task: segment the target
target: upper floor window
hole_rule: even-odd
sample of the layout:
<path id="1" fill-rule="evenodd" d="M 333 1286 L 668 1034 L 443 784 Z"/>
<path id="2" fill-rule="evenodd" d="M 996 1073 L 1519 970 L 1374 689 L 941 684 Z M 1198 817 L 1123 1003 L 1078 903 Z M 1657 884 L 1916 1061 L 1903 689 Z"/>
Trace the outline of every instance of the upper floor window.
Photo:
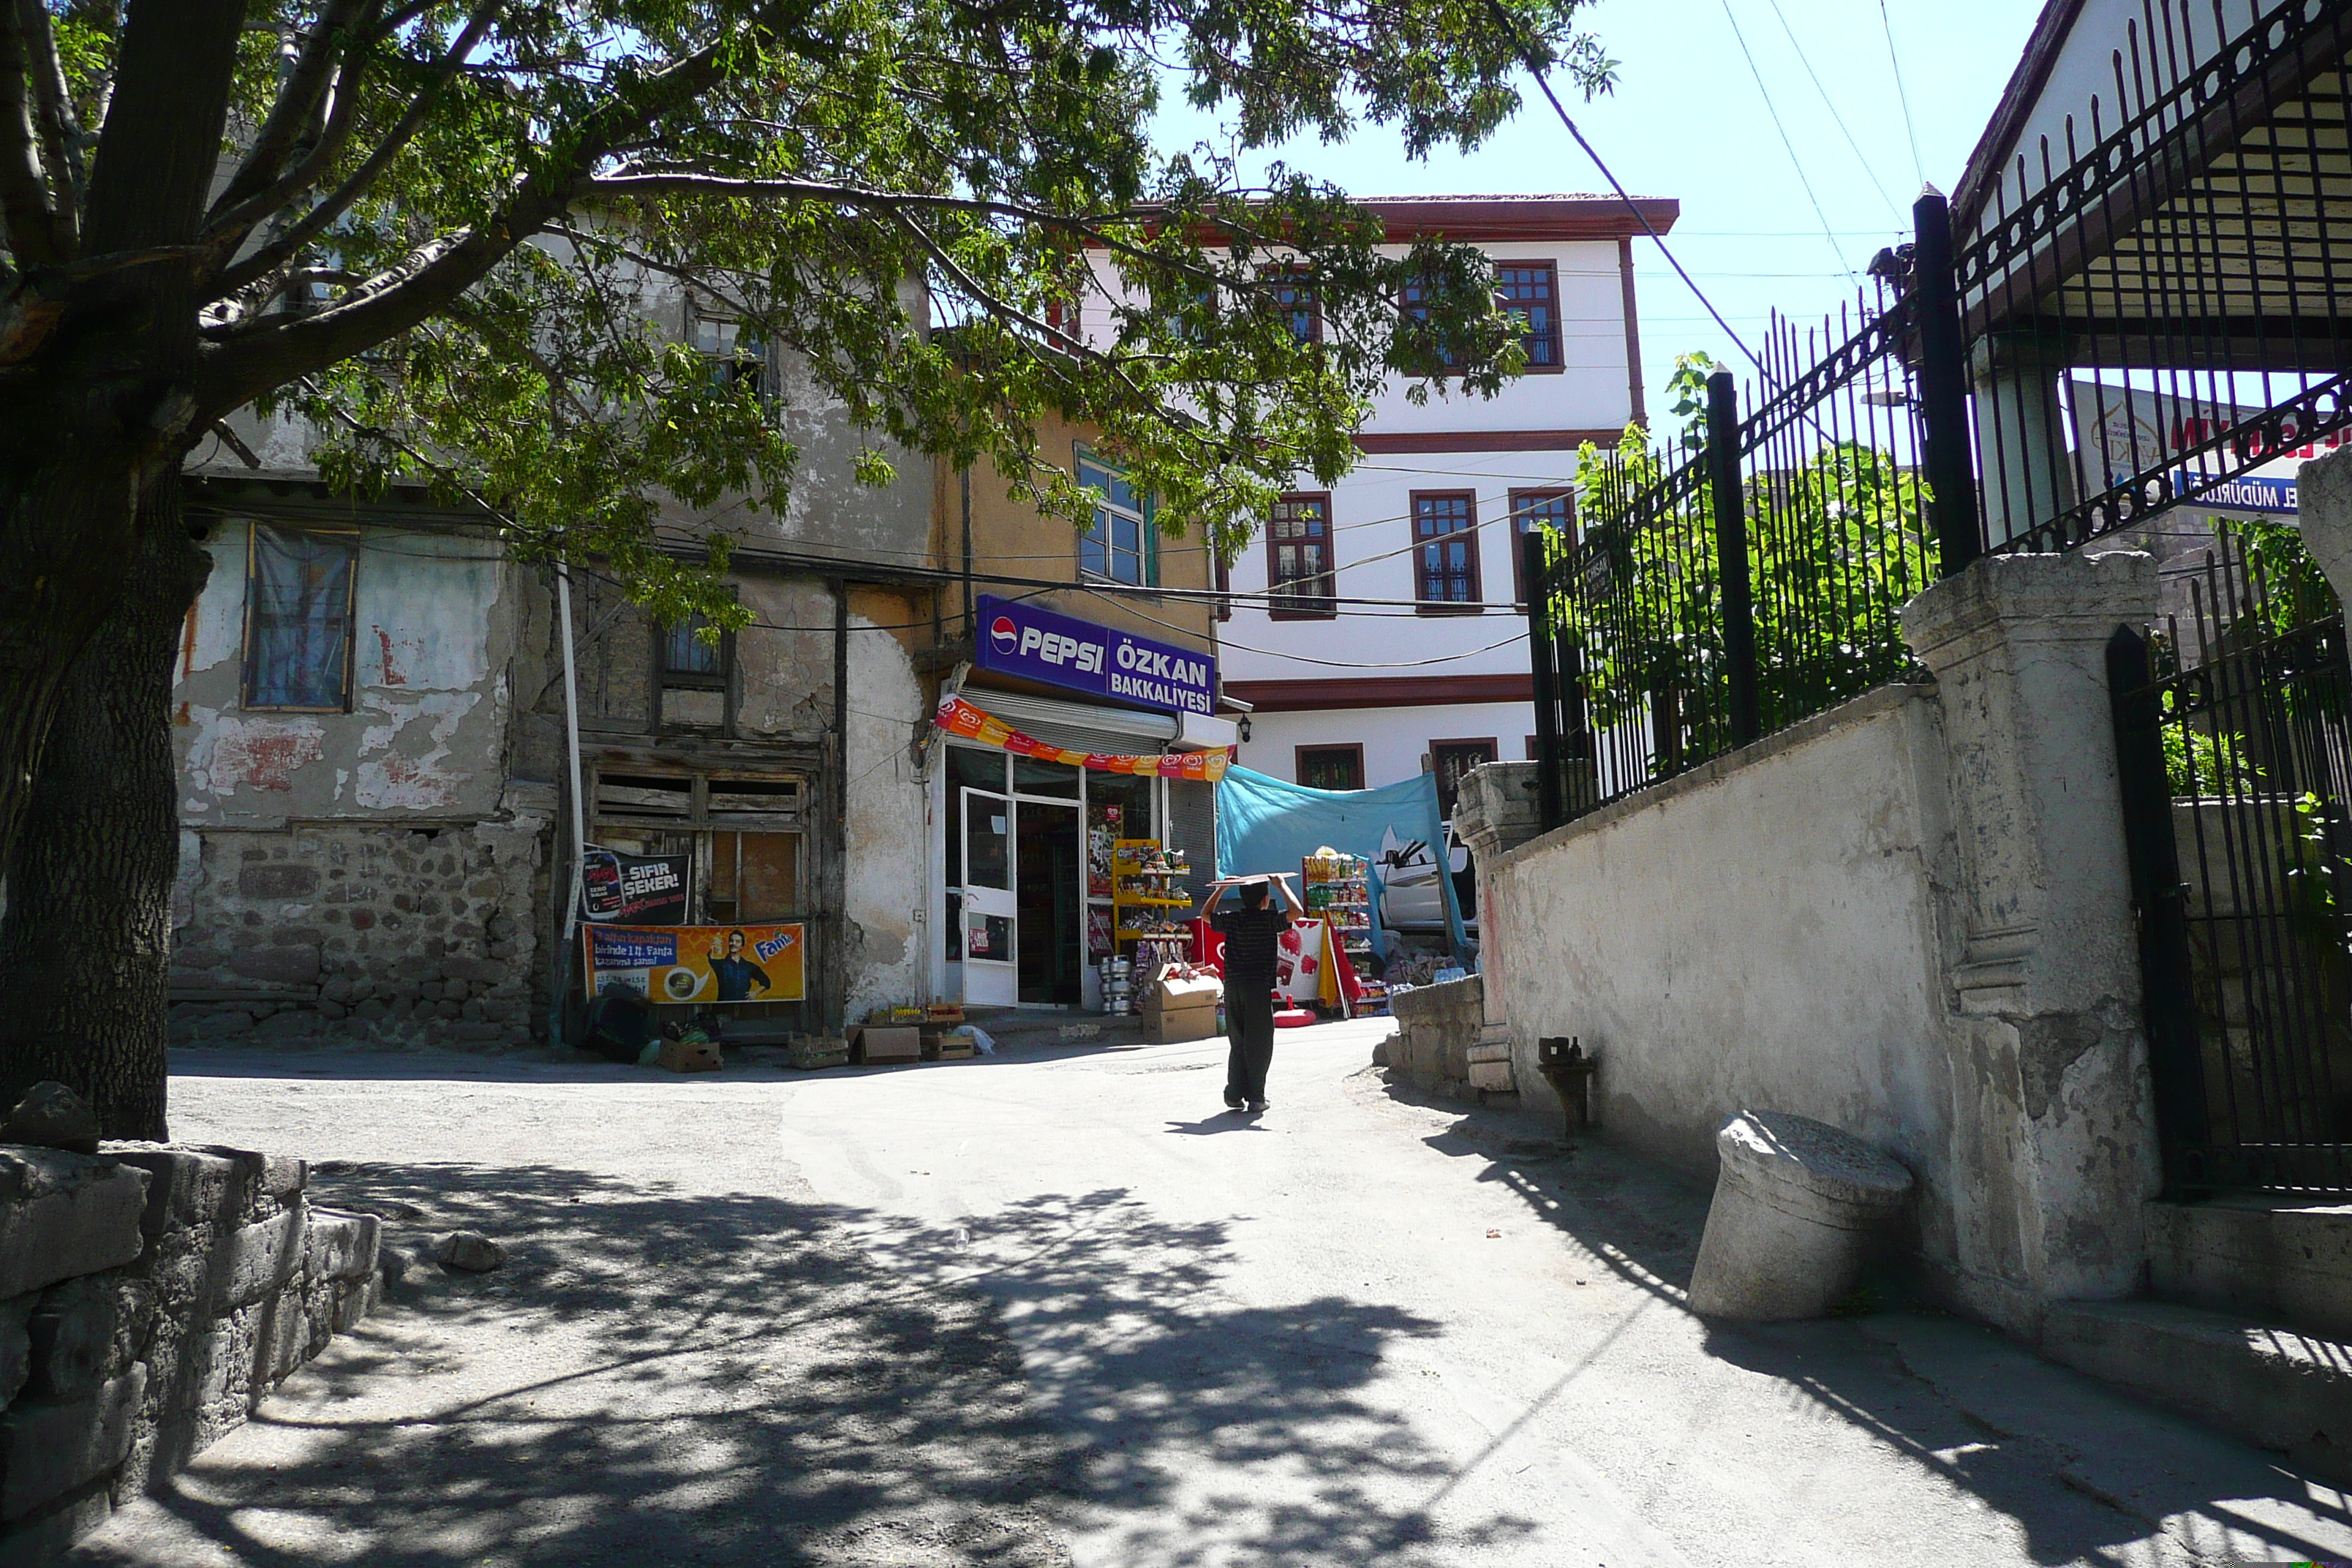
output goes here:
<path id="1" fill-rule="evenodd" d="M 670 626 L 656 628 L 660 729 L 721 730 L 729 723 L 729 693 L 733 649 L 732 634 L 712 634 L 710 621 L 697 613 Z"/>
<path id="2" fill-rule="evenodd" d="M 752 327 L 722 308 L 698 302 L 693 308 L 690 327 L 692 346 L 709 363 L 711 379 L 720 385 L 745 384 L 755 395 L 764 390 L 767 356 L 765 342 Z"/>
<path id="3" fill-rule="evenodd" d="M 1323 336 L 1323 323 L 1318 294 L 1309 273 L 1303 267 L 1276 268 L 1265 275 L 1270 302 L 1286 319 L 1294 338 L 1300 342 L 1321 342 Z"/>
<path id="4" fill-rule="evenodd" d="M 1139 586 L 1156 584 L 1157 554 L 1147 500 L 1138 494 L 1121 471 L 1081 450 L 1076 460 L 1077 483 L 1097 492 L 1091 519 L 1077 545 L 1080 574 Z"/>
<path id="5" fill-rule="evenodd" d="M 1575 516 L 1573 492 L 1568 489 L 1511 490 L 1512 554 L 1516 601 L 1524 605 L 1528 598 L 1525 576 L 1525 538 L 1539 528 L 1549 528 L 1571 544 L 1574 540 Z"/>
<path id="6" fill-rule="evenodd" d="M 1332 617 L 1337 616 L 1331 531 L 1331 503 L 1328 494 L 1297 494 L 1284 496 L 1274 504 L 1267 527 L 1269 611 L 1276 618 Z"/>
<path id="7" fill-rule="evenodd" d="M 1476 543 L 1475 494 L 1467 491 L 1414 492 L 1412 499 L 1415 547 L 1413 554 L 1416 594 L 1423 613 L 1476 613 L 1481 596 Z"/>
<path id="8" fill-rule="evenodd" d="M 358 541 L 356 533 L 284 529 L 254 522 L 249 532 L 243 698 L 246 708 L 348 712 L 351 705 L 353 619 Z"/>
<path id="9" fill-rule="evenodd" d="M 1528 371 L 1558 371 L 1564 367 L 1557 268 L 1552 262 L 1514 262 L 1496 267 L 1498 308 L 1514 321 L 1525 350 Z"/>
<path id="10" fill-rule="evenodd" d="M 1431 297 L 1433 291 L 1424 282 L 1414 280 L 1404 284 L 1399 298 L 1400 311 L 1407 321 L 1425 326 L 1429 320 Z M 1456 363 L 1456 358 L 1452 353 L 1437 348 L 1427 356 L 1430 369 L 1452 368 Z"/>

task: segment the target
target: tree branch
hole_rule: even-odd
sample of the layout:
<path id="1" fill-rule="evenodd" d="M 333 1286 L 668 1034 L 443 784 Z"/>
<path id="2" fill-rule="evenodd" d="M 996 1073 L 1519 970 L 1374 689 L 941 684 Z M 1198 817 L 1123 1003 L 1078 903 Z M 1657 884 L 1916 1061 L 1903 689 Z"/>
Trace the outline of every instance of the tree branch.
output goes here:
<path id="1" fill-rule="evenodd" d="M 68 254 L 61 245 L 43 171 L 31 91 L 31 74 L 21 11 L 14 3 L 0 5 L 0 222 L 5 224 L 9 247 L 20 269 L 60 261 Z"/>
<path id="2" fill-rule="evenodd" d="M 632 82 L 585 116 L 568 136 L 557 132 L 534 171 L 520 182 L 503 209 L 486 223 L 427 241 L 396 266 L 323 310 L 302 317 L 248 318 L 214 335 L 197 379 L 203 405 L 223 414 L 289 380 L 339 361 L 407 330 L 448 305 L 530 237 L 564 213 L 578 184 L 614 148 L 722 82 L 745 46 L 743 34 L 773 36 L 814 0 L 770 0 L 751 21 L 653 75 Z"/>
<path id="3" fill-rule="evenodd" d="M 455 71 L 489 27 L 505 0 L 483 0 L 439 61 L 434 78 L 415 96 L 404 114 L 354 172 L 292 226 L 256 252 L 226 269 L 215 286 L 218 295 L 232 295 L 282 266 L 364 195 L 422 124 Z M 226 215 L 220 222 L 238 233 L 288 195 L 308 184 L 332 154 L 323 140 L 320 150 L 272 188 Z M 341 119 L 347 85 L 339 79 L 336 116 Z M 343 135 L 332 137 L 338 152 Z"/>
<path id="4" fill-rule="evenodd" d="M 258 193 L 272 188 L 303 133 L 320 130 L 319 110 L 331 81 L 337 76 L 334 47 L 340 34 L 360 23 L 362 14 L 379 9 L 383 0 L 331 0 L 305 40 L 268 117 L 256 135 L 237 172 L 217 199 L 207 219 L 207 228 L 222 225 L 225 215 Z"/>
<path id="5" fill-rule="evenodd" d="M 79 212 L 87 190 L 79 132 L 47 10 L 42 0 L 16 0 L 22 23 L 27 69 L 37 110 L 44 161 L 49 172 L 55 216 L 61 243 L 68 251 L 79 248 Z"/>

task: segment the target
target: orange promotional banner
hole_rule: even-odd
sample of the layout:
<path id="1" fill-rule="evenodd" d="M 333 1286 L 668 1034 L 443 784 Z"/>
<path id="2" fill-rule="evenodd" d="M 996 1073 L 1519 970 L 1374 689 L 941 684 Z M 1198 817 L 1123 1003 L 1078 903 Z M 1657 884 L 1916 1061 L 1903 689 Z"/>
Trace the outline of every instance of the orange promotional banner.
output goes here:
<path id="1" fill-rule="evenodd" d="M 936 725 L 950 735 L 1018 754 L 1105 772 L 1215 784 L 1223 777 L 1232 761 L 1231 749 L 1159 755 L 1112 755 L 1072 751 L 1048 745 L 1019 731 L 960 698 L 952 696 L 942 702 L 934 717 Z"/>

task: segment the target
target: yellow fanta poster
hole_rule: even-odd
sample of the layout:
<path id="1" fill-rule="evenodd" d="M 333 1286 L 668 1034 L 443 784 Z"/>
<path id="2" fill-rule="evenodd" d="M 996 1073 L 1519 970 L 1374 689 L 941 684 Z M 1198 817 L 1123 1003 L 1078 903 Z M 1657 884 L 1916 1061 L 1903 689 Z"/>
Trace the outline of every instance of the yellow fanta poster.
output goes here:
<path id="1" fill-rule="evenodd" d="M 796 924 L 774 926 L 585 927 L 588 990 L 593 997 L 616 983 L 657 1003 L 701 1005 L 742 1002 L 796 1001 L 804 999 L 804 926 Z"/>

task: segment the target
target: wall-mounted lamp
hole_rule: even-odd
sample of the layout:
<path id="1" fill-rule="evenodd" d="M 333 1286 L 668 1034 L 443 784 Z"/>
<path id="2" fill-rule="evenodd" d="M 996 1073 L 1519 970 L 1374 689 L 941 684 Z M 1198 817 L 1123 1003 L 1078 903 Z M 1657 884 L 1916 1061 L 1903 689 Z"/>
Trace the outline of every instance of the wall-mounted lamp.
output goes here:
<path id="1" fill-rule="evenodd" d="M 1252 738 L 1251 718 L 1245 714 L 1237 721 L 1237 732 L 1239 741 L 1244 743 L 1249 742 Z"/>

